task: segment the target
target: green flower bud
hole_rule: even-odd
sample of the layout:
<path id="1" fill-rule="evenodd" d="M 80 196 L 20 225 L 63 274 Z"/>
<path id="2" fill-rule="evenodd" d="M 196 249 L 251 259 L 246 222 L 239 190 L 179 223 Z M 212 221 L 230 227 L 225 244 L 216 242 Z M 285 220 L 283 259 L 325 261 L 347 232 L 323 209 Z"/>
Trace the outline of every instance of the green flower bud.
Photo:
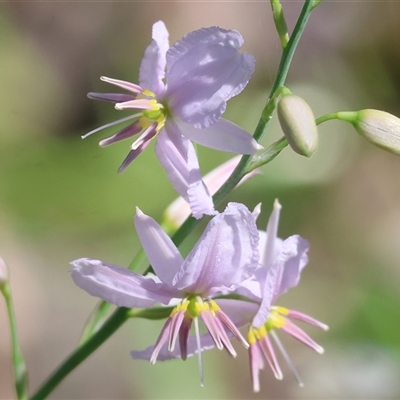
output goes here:
<path id="1" fill-rule="evenodd" d="M 383 111 L 371 109 L 367 109 L 356 112 L 353 119 L 348 121 L 352 123 L 358 133 L 376 146 L 395 154 L 400 155 L 400 118 Z"/>
<path id="2" fill-rule="evenodd" d="M 307 157 L 311 157 L 318 147 L 318 133 L 314 115 L 308 104 L 301 98 L 295 95 L 291 94 L 283 97 L 280 101 L 277 108 L 278 116 L 281 127 L 288 142 L 294 151 L 299 154 Z"/>

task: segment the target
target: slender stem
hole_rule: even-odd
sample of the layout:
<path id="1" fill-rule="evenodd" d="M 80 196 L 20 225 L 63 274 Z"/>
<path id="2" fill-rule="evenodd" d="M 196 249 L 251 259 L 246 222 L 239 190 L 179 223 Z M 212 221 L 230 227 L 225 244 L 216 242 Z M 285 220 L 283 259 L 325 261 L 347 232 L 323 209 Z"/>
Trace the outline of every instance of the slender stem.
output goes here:
<path id="1" fill-rule="evenodd" d="M 64 378 L 66 376 L 91 354 L 123 324 L 129 317 L 130 309 L 121 307 L 116 310 L 104 324 L 100 330 L 93 335 L 93 337 L 75 350 L 48 379 L 43 385 L 31 398 L 31 400 L 41 400 L 46 398 L 58 385 Z"/>
<path id="2" fill-rule="evenodd" d="M 357 117 L 358 112 L 356 111 L 341 111 L 337 112 L 334 112 L 326 114 L 317 118 L 316 121 L 316 125 L 318 125 L 327 121 L 332 120 L 338 120 L 353 123 Z"/>
<path id="3" fill-rule="evenodd" d="M 73 353 L 42 386 L 30 400 L 40 400 L 45 398 L 62 380 L 66 376 L 95 350 L 125 322 L 129 316 L 127 309 L 119 307 L 97 332 Z M 269 97 L 271 99 L 278 88 L 284 85 L 294 53 L 306 24 L 314 5 L 314 0 L 306 0 L 290 39 L 286 47 L 283 52 L 276 78 Z M 226 196 L 239 182 L 246 173 L 246 170 L 251 160 L 251 156 L 244 155 L 235 170 L 225 183 L 213 197 L 215 206 L 218 207 Z M 190 216 L 182 225 L 178 231 L 173 235 L 172 239 L 178 247 L 199 222 L 199 221 Z M 253 136 L 255 140 L 260 141 L 271 118 L 274 108 L 269 106 L 269 101 L 264 110 L 258 123 Z M 151 271 L 150 266 L 145 273 Z"/>
<path id="4" fill-rule="evenodd" d="M 22 352 L 19 344 L 17 332 L 17 327 L 15 315 L 13 305 L 11 292 L 11 288 L 9 282 L 4 283 L 0 289 L 3 294 L 5 299 L 11 335 L 12 347 L 12 359 L 14 376 L 15 382 L 15 386 L 18 400 L 24 400 L 28 398 L 28 376 L 26 367 Z"/>

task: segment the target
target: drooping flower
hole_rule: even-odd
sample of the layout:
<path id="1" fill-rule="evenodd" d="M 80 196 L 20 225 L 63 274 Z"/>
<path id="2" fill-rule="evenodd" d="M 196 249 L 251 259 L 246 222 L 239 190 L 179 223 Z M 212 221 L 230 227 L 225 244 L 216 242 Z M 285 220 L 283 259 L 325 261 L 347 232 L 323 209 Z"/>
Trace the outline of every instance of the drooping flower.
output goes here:
<path id="1" fill-rule="evenodd" d="M 159 21 L 153 25 L 152 42 L 146 49 L 139 71 L 139 85 L 101 76 L 101 80 L 127 90 L 131 94 L 101 93 L 88 93 L 90 98 L 114 103 L 117 110 L 135 109 L 141 111 L 131 116 L 127 117 L 95 129 L 82 137 L 86 137 L 102 129 L 133 119 L 135 121 L 112 136 L 99 142 L 102 147 L 141 134 L 131 146 L 131 150 L 119 169 L 120 173 L 147 147 L 152 139 L 157 137 L 155 149 L 158 158 L 177 192 L 189 203 L 194 217 L 199 218 L 204 214 L 215 214 L 211 196 L 201 178 L 197 156 L 192 141 L 214 149 L 242 154 L 252 154 L 260 147 L 250 134 L 231 122 L 221 118 L 228 100 L 242 91 L 247 84 L 254 70 L 255 62 L 251 55 L 237 52 L 243 43 L 243 37 L 236 31 L 223 29 L 216 27 L 205 28 L 189 33 L 171 47 L 168 42 L 168 32 L 163 22 Z"/>
<path id="2" fill-rule="evenodd" d="M 203 382 L 201 352 L 202 345 L 209 346 L 211 341 L 219 350 L 224 348 L 233 356 L 237 355 L 230 342 L 228 332 L 239 339 L 244 346 L 249 347 L 236 326 L 213 296 L 221 292 L 230 293 L 252 276 L 253 271 L 257 268 L 259 258 L 258 245 L 258 234 L 253 216 L 244 205 L 230 202 L 224 212 L 215 216 L 210 222 L 198 242 L 185 260 L 171 240 L 154 220 L 137 209 L 135 224 L 140 241 L 156 274 L 143 276 L 120 267 L 97 260 L 87 259 L 80 259 L 73 262 L 72 278 L 76 284 L 90 294 L 117 305 L 130 308 L 135 307 L 147 308 L 157 303 L 174 306 L 154 346 L 142 358 L 146 358 L 155 363 L 161 350 L 175 351 L 177 340 L 179 344 L 179 355 L 183 360 L 187 357 L 189 332 L 193 322 L 195 330 L 195 340 L 201 374 L 201 382 Z M 200 338 L 198 321 L 200 317 L 208 330 L 208 339 Z M 235 300 L 225 300 L 224 303 L 228 309 Z"/>
<path id="3" fill-rule="evenodd" d="M 275 200 L 274 208 L 269 220 L 266 231 L 258 231 L 260 239 L 259 244 L 260 261 L 258 266 L 251 278 L 242 282 L 232 293 L 239 296 L 240 300 L 233 300 L 226 298 L 219 298 L 218 303 L 235 325 L 239 327 L 249 324 L 248 335 L 250 366 L 254 392 L 258 392 L 260 388 L 259 373 L 264 367 L 265 360 L 278 380 L 283 378 L 272 343 L 271 338 L 277 346 L 300 384 L 302 385 L 299 375 L 289 357 L 285 351 L 275 331 L 280 329 L 320 353 L 324 352 L 322 347 L 317 344 L 300 328 L 293 323 L 291 319 L 307 323 L 324 330 L 329 329 L 326 325 L 303 313 L 274 305 L 276 298 L 298 284 L 301 272 L 308 262 L 307 254 L 309 246 L 307 241 L 298 235 L 294 235 L 284 240 L 277 238 L 277 234 L 281 205 Z M 172 353 L 165 346 L 159 353 L 159 360 L 167 360 L 181 357 L 180 349 L 176 348 Z M 154 345 L 144 350 L 132 352 L 133 357 L 141 359 L 147 359 L 154 349 Z M 195 339 L 191 337 L 188 342 L 187 351 L 187 358 L 199 352 Z M 201 336 L 201 351 L 212 349 L 216 346 L 209 338 Z M 260 212 L 260 207 L 255 208 L 253 215 L 256 220 Z M 229 337 L 233 335 L 228 331 Z"/>
<path id="4" fill-rule="evenodd" d="M 269 220 L 266 232 L 260 232 L 260 264 L 263 266 L 256 271 L 256 281 L 251 283 L 248 288 L 252 295 L 258 296 L 257 290 L 260 290 L 260 305 L 249 327 L 248 335 L 250 364 L 254 392 L 260 391 L 259 374 L 260 370 L 264 368 L 264 359 L 272 370 L 277 379 L 282 379 L 283 376 L 272 345 L 271 337 L 294 374 L 300 385 L 302 385 L 299 375 L 277 336 L 275 330 L 280 329 L 319 353 L 323 353 L 323 348 L 314 341 L 300 328 L 291 321 L 291 318 L 325 330 L 329 329 L 326 325 L 303 313 L 274 305 L 277 297 L 286 292 L 290 288 L 296 286 L 299 282 L 301 272 L 308 262 L 307 254 L 309 246 L 308 242 L 298 235 L 294 235 L 284 240 L 278 239 L 277 234 L 281 205 L 275 200 L 273 211 Z M 262 285 L 257 285 L 257 280 Z"/>

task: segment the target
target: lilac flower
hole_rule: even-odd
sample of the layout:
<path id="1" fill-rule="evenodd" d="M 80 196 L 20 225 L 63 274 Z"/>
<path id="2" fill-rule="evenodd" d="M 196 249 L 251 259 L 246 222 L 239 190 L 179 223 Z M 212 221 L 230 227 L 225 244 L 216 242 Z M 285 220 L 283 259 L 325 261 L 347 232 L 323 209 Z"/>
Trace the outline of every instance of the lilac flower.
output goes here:
<path id="1" fill-rule="evenodd" d="M 274 341 L 300 384 L 302 384 L 298 374 L 277 336 L 275 330 L 281 329 L 295 338 L 320 353 L 324 350 L 317 344 L 301 329 L 294 324 L 291 319 L 298 320 L 325 330 L 329 329 L 326 325 L 300 312 L 273 305 L 277 297 L 298 284 L 301 272 L 308 262 L 307 252 L 309 247 L 308 242 L 296 234 L 284 240 L 277 238 L 279 217 L 281 205 L 275 200 L 274 209 L 269 220 L 266 232 L 258 231 L 260 239 L 259 243 L 260 263 L 258 267 L 251 278 L 242 282 L 233 293 L 240 296 L 243 300 L 218 299 L 219 306 L 223 308 L 226 314 L 236 326 L 240 327 L 249 324 L 248 335 L 250 366 L 254 392 L 260 391 L 259 372 L 264 366 L 264 358 L 278 380 L 283 378 L 270 337 Z M 180 350 L 176 349 L 169 353 L 165 347 L 159 352 L 159 359 L 166 360 L 180 357 Z M 187 356 L 189 357 L 199 352 L 193 337 L 188 339 Z M 151 347 L 143 351 L 133 351 L 134 358 L 146 359 L 155 347 Z M 214 348 L 215 344 L 206 337 L 201 337 L 202 346 L 200 352 Z M 261 208 L 257 206 L 252 215 L 257 218 Z"/>
<path id="2" fill-rule="evenodd" d="M 248 289 L 254 297 L 258 297 L 257 291 L 260 290 L 260 297 L 261 303 L 258 310 L 253 319 L 248 332 L 249 352 L 252 382 L 255 393 L 260 390 L 259 373 L 264 366 L 264 358 L 278 380 L 283 378 L 271 341 L 273 339 L 302 387 L 302 383 L 297 372 L 274 330 L 281 329 L 296 339 L 310 347 L 319 353 L 323 353 L 323 348 L 316 343 L 301 329 L 293 323 L 291 319 L 301 321 L 325 330 L 329 329 L 326 325 L 300 312 L 273 305 L 277 297 L 298 284 L 301 272 L 308 262 L 307 252 L 310 245 L 306 240 L 297 235 L 292 236 L 283 241 L 277 237 L 277 232 L 281 205 L 275 200 L 273 211 L 269 220 L 266 232 L 260 232 L 260 261 L 263 267 L 258 269 L 255 274 L 260 285 L 255 280 L 248 285 Z"/>
<path id="3" fill-rule="evenodd" d="M 161 350 L 170 352 L 174 352 L 178 340 L 180 358 L 186 359 L 188 352 L 188 342 L 189 332 L 193 322 L 195 330 L 195 342 L 199 358 L 199 366 L 203 383 L 201 352 L 202 345 L 208 346 L 212 343 L 219 349 L 225 348 L 231 356 L 236 356 L 236 352 L 230 342 L 227 331 L 238 339 L 247 348 L 248 344 L 232 321 L 213 297 L 220 292 L 230 293 L 250 277 L 256 268 L 259 257 L 258 246 L 258 235 L 253 215 L 242 204 L 230 203 L 224 212 L 215 216 L 210 222 L 196 245 L 185 261 L 171 240 L 154 220 L 137 209 L 135 224 L 140 241 L 156 274 L 143 276 L 125 269 L 98 260 L 80 259 L 73 262 L 72 278 L 76 284 L 90 294 L 101 298 L 118 306 L 147 308 L 157 303 L 174 306 L 154 346 L 141 357 L 155 363 Z M 208 331 L 208 336 L 203 343 L 199 333 L 199 317 L 203 321 Z M 224 300 L 224 303 L 228 309 L 237 300 Z"/>
<path id="4" fill-rule="evenodd" d="M 261 147 L 247 132 L 227 120 L 220 118 L 226 108 L 227 101 L 241 92 L 247 84 L 254 70 L 255 62 L 251 55 L 237 52 L 243 43 L 243 37 L 236 31 L 226 30 L 215 27 L 205 28 L 189 33 L 169 49 L 168 32 L 163 22 L 159 21 L 153 25 L 152 42 L 146 49 L 139 71 L 139 85 L 101 76 L 101 80 L 127 90 L 131 94 L 101 93 L 88 93 L 90 98 L 114 103 L 117 110 L 136 109 L 140 112 L 103 126 L 88 133 L 85 137 L 105 128 L 133 119 L 135 121 L 112 136 L 99 142 L 101 146 L 106 146 L 131 137 L 140 134 L 131 146 L 131 150 L 119 169 L 121 173 L 148 145 L 153 138 L 157 137 L 155 151 L 175 189 L 190 205 L 194 217 L 199 218 L 204 214 L 215 214 L 211 196 L 201 178 L 197 157 L 192 141 L 214 149 L 242 154 L 252 154 Z"/>

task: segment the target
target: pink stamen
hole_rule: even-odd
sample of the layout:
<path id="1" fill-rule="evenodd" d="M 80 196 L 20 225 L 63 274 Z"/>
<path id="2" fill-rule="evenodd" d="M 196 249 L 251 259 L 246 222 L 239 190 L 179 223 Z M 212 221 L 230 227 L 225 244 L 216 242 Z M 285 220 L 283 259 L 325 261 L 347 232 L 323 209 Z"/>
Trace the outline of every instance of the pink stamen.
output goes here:
<path id="1" fill-rule="evenodd" d="M 116 103 L 114 107 L 117 110 L 133 109 L 152 110 L 154 107 L 154 103 L 151 103 L 150 100 L 146 99 L 136 99 L 120 103 Z"/>
<path id="2" fill-rule="evenodd" d="M 306 334 L 303 330 L 289 320 L 287 318 L 285 324 L 281 329 L 287 333 L 304 344 L 315 350 L 317 352 L 321 354 L 324 352 L 324 349 L 320 346 Z"/>
<path id="3" fill-rule="evenodd" d="M 138 85 L 130 82 L 111 78 L 109 78 L 101 75 L 100 80 L 112 84 L 134 93 L 142 93 L 143 89 Z"/>

